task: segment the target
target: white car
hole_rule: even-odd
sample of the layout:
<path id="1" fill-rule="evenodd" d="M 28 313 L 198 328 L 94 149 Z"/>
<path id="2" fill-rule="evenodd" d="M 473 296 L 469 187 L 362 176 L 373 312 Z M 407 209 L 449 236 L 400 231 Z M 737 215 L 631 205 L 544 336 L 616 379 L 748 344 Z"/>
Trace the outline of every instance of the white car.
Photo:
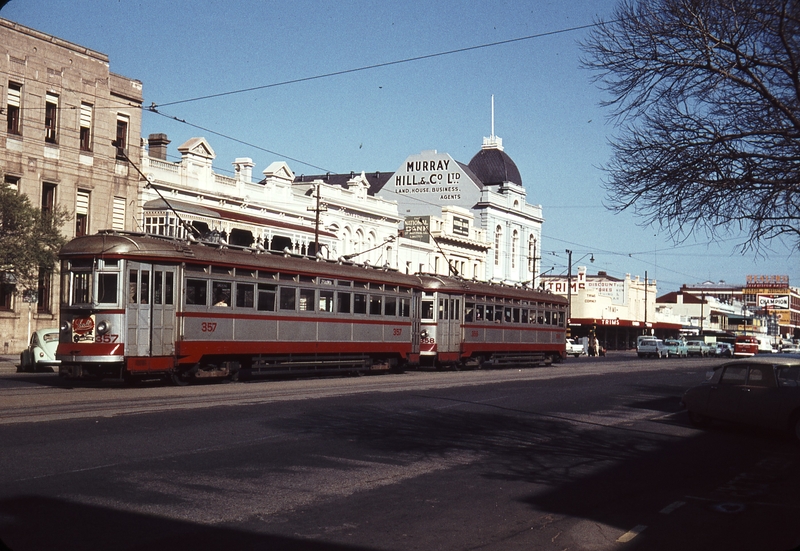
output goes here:
<path id="1" fill-rule="evenodd" d="M 60 361 L 55 358 L 56 351 L 59 340 L 59 329 L 55 328 L 40 329 L 32 333 L 28 348 L 22 351 L 20 355 L 20 364 L 17 371 L 53 371 L 58 372 Z"/>
<path id="2" fill-rule="evenodd" d="M 584 347 L 582 344 L 578 343 L 572 339 L 567 338 L 566 341 L 566 354 L 571 356 L 578 357 L 585 353 Z"/>
<path id="3" fill-rule="evenodd" d="M 648 357 L 667 358 L 669 357 L 669 350 L 661 339 L 650 338 L 640 340 L 637 346 L 637 353 L 640 358 Z"/>

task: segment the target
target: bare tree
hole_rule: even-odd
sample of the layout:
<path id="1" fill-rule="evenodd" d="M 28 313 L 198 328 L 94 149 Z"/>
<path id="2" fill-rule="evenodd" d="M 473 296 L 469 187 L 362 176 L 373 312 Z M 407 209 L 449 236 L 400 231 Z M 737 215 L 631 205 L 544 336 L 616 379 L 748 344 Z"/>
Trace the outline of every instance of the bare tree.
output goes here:
<path id="1" fill-rule="evenodd" d="M 600 23 L 583 45 L 585 66 L 597 71 L 596 79 L 612 98 L 606 101 L 619 132 L 612 140 L 613 155 L 606 168 L 610 177 L 605 184 L 610 207 L 617 212 L 632 208 L 645 222 L 666 229 L 678 242 L 699 230 L 714 238 L 730 232 L 747 234 L 741 248 L 759 251 L 775 239 L 790 239 L 794 248 L 800 247 L 800 77 L 800 1 L 788 0 L 624 0 L 617 6 L 612 20 Z"/>

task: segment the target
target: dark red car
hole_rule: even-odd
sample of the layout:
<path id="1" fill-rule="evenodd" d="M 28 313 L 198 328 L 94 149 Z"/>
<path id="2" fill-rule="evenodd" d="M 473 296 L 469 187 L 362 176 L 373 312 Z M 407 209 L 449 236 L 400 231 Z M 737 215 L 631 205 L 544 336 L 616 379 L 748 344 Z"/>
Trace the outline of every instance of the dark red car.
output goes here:
<path id="1" fill-rule="evenodd" d="M 764 355 L 731 361 L 716 367 L 709 380 L 686 391 L 681 401 L 687 410 L 692 423 L 699 426 L 706 425 L 713 420 L 727 421 L 788 432 L 800 441 L 800 354 L 783 354 L 779 355 Z"/>

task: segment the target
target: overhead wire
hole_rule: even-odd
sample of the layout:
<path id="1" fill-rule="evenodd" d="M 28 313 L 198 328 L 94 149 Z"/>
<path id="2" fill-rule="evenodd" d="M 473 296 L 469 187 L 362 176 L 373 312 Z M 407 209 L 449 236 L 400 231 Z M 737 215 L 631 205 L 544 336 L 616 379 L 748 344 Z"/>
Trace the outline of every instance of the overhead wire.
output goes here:
<path id="1" fill-rule="evenodd" d="M 586 29 L 598 26 L 601 23 L 594 23 L 520 37 L 440 52 L 384 62 L 359 67 L 299 78 L 263 85 L 212 94 L 158 104 L 154 103 L 151 107 L 162 107 L 210 99 L 282 86 L 359 72 L 396 65 L 408 63 L 471 51 L 503 45 Z"/>

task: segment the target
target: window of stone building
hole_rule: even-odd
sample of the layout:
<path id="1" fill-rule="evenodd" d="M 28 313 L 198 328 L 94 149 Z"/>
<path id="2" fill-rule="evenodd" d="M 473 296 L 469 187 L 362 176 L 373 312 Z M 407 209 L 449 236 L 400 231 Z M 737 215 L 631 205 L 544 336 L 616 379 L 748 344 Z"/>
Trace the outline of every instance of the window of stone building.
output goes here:
<path id="1" fill-rule="evenodd" d="M 11 310 L 13 303 L 12 301 L 14 293 L 16 289 L 16 281 L 13 274 L 9 272 L 0 272 L 0 310 Z"/>
<path id="2" fill-rule="evenodd" d="M 19 191 L 19 184 L 21 178 L 9 175 L 4 175 L 4 184 L 11 189 L 15 191 Z"/>
<path id="3" fill-rule="evenodd" d="M 90 104 L 81 102 L 79 128 L 80 150 L 88 152 L 92 150 L 92 133 L 91 133 L 93 113 L 93 106 Z"/>
<path id="4" fill-rule="evenodd" d="M 75 218 L 76 222 L 76 229 L 75 236 L 78 237 L 88 234 L 89 222 L 90 191 L 78 190 L 76 201 L 76 214 Z"/>
<path id="5" fill-rule="evenodd" d="M 9 82 L 8 85 L 7 110 L 7 130 L 8 134 L 21 135 L 21 105 L 22 85 L 17 83 Z"/>
<path id="6" fill-rule="evenodd" d="M 44 182 L 42 186 L 42 200 L 41 205 L 43 218 L 49 216 L 54 213 L 56 197 L 56 184 Z"/>
<path id="7" fill-rule="evenodd" d="M 39 276 L 37 294 L 37 311 L 40 313 L 51 313 L 51 304 L 50 306 L 52 287 L 52 273 L 46 270 L 40 269 Z"/>
<path id="8" fill-rule="evenodd" d="M 123 158 L 127 156 L 128 134 L 129 120 L 128 116 L 121 114 L 117 114 L 116 137 L 116 144 L 117 158 Z"/>
<path id="9" fill-rule="evenodd" d="M 45 100 L 45 141 L 48 143 L 57 143 L 57 135 L 58 105 L 59 97 L 53 93 L 47 92 Z"/>
<path id="10" fill-rule="evenodd" d="M 124 197 L 113 197 L 112 224 L 112 229 L 120 231 L 124 231 L 125 227 L 124 226 L 125 219 L 126 201 Z"/>

